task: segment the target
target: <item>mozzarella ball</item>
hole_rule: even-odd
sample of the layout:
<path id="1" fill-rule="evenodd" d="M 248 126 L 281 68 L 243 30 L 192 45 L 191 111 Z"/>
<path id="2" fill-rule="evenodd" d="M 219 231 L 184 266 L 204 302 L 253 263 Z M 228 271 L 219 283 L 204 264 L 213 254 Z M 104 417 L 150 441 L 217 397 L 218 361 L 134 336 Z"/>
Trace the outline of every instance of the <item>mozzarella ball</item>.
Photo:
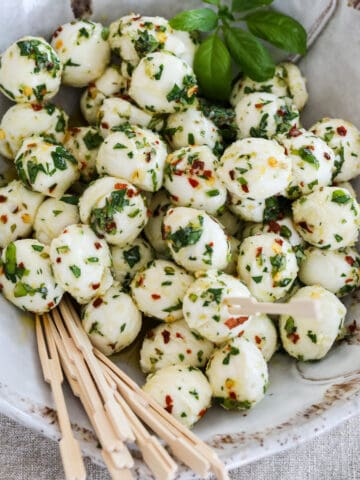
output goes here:
<path id="1" fill-rule="evenodd" d="M 15 157 L 24 139 L 33 135 L 42 135 L 52 138 L 58 142 L 63 142 L 68 121 L 68 117 L 62 109 L 52 104 L 43 105 L 23 103 L 10 107 L 3 116 L 0 125 L 0 154 L 7 158 L 12 159 Z"/>
<path id="2" fill-rule="evenodd" d="M 2 265 L 0 272 L 0 283 L 4 296 L 12 303 L 23 310 L 38 313 L 43 313 L 48 311 L 55 307 L 61 300 L 63 293 L 62 287 L 58 284 L 53 275 L 50 263 L 49 256 L 48 247 L 33 239 L 22 239 L 8 244 L 3 250 L 1 259 Z"/>
<path id="3" fill-rule="evenodd" d="M 149 203 L 149 210 L 151 214 L 145 227 L 144 230 L 145 235 L 148 241 L 158 254 L 167 256 L 168 252 L 167 244 L 162 235 L 162 228 L 163 220 L 168 210 L 172 205 L 166 190 L 158 190 Z"/>
<path id="4" fill-rule="evenodd" d="M 79 170 L 76 159 L 60 144 L 50 143 L 50 140 L 45 140 L 39 136 L 25 138 L 15 158 L 15 164 L 20 180 L 28 187 L 37 192 L 56 198 L 60 198 L 65 192 L 79 177 Z"/>
<path id="5" fill-rule="evenodd" d="M 19 180 L 13 180 L 5 186 L 0 188 L 0 248 L 4 248 L 8 243 L 15 240 L 20 237 L 28 237 L 31 233 L 37 211 L 44 198 L 41 194 L 27 190 Z"/>
<path id="6" fill-rule="evenodd" d="M 210 383 L 212 394 L 224 409 L 249 409 L 262 400 L 266 391 L 268 384 L 268 372 L 267 365 L 259 349 L 252 343 L 243 338 L 235 338 L 223 346 L 215 350 L 211 357 L 206 370 L 206 374 Z"/>
<path id="7" fill-rule="evenodd" d="M 190 66 L 184 61 L 168 52 L 157 52 L 143 58 L 133 72 L 130 85 L 129 94 L 141 108 L 147 111 L 157 113 L 172 113 L 184 110 L 195 103 L 197 90 L 196 78 Z"/>
<path id="8" fill-rule="evenodd" d="M 301 111 L 306 104 L 308 100 L 308 94 L 306 86 L 306 80 L 297 65 L 288 62 L 281 64 L 285 71 L 284 75 L 286 79 L 289 95 L 296 107 Z"/>
<path id="9" fill-rule="evenodd" d="M 257 222 L 262 222 L 266 206 L 266 199 L 259 200 L 255 200 L 249 197 L 238 197 L 232 194 L 229 194 L 228 203 L 227 205 L 230 211 L 241 219 L 246 221 Z"/>
<path id="10" fill-rule="evenodd" d="M 351 123 L 342 119 L 324 118 L 314 125 L 309 129 L 316 135 L 322 138 L 335 153 L 335 165 L 334 180 L 338 182 L 347 181 L 354 178 L 360 174 L 360 131 Z"/>
<path id="11" fill-rule="evenodd" d="M 274 141 L 260 138 L 246 138 L 248 139 L 238 140 L 226 149 L 220 160 L 217 174 L 230 192 L 240 198 L 245 198 L 249 197 L 253 199 L 261 200 L 280 193 L 286 189 L 291 179 L 291 163 L 284 152 L 284 148 Z"/>
<path id="12" fill-rule="evenodd" d="M 148 376 L 146 383 L 142 389 L 153 398 L 158 403 L 176 418 L 180 422 L 190 429 L 196 422 L 202 418 L 211 404 L 211 389 L 208 381 L 204 374 L 199 370 L 191 366 L 174 365 L 163 368 L 155 373 Z"/>
<path id="13" fill-rule="evenodd" d="M 0 70 L 0 91 L 9 98 L 17 102 L 40 102 L 49 100 L 56 95 L 60 87 L 62 71 L 62 66 L 59 58 L 54 50 L 43 38 L 39 37 L 25 36 L 8 47 L 6 51 L 1 55 Z"/>
<path id="14" fill-rule="evenodd" d="M 254 297 L 260 301 L 268 301 L 272 302 L 283 297 L 290 288 L 296 278 L 298 270 L 297 262 L 295 254 L 289 242 L 278 235 L 270 233 L 247 237 L 241 244 L 238 260 L 238 271 L 240 279 L 245 283 Z"/>
<path id="15" fill-rule="evenodd" d="M 351 292 L 356 288 L 360 286 L 360 256 L 356 250 L 350 248 L 332 251 L 330 250 L 323 250 L 313 247 L 305 250 L 305 257 L 301 263 L 299 273 L 300 280 L 306 285 L 319 285 L 340 297 L 341 297 Z"/>
<path id="16" fill-rule="evenodd" d="M 255 345 L 261 352 L 266 362 L 269 362 L 271 358 L 277 349 L 278 346 L 277 331 L 273 322 L 266 314 L 257 314 L 255 315 L 251 315 L 248 322 L 247 321 L 244 327 L 244 332 L 242 337 Z"/>
<path id="17" fill-rule="evenodd" d="M 140 354 L 140 364 L 142 371 L 146 373 L 153 372 L 168 366 L 178 364 L 201 368 L 205 366 L 214 348 L 212 343 L 202 337 L 197 333 L 190 330 L 188 326 L 184 320 L 180 320 L 166 325 L 161 324 L 147 332 L 143 342 Z"/>
<path id="18" fill-rule="evenodd" d="M 177 263 L 192 272 L 200 270 L 217 269 L 222 269 L 226 267 L 230 259 L 230 246 L 226 235 L 220 225 L 202 210 L 184 207 L 176 207 L 168 210 L 163 221 L 163 230 L 164 236 L 173 258 Z"/>
<path id="19" fill-rule="evenodd" d="M 323 358 L 328 352 L 334 343 L 342 328 L 346 312 L 346 308 L 336 296 L 322 287 L 317 285 L 300 288 L 291 299 L 316 300 L 318 306 L 319 318 L 302 316 L 301 315 L 293 316 L 284 315 L 280 316 L 279 325 L 281 339 L 283 347 L 289 355 L 302 361 L 317 360 Z"/>
<path id="20" fill-rule="evenodd" d="M 172 200 L 175 205 L 186 206 L 204 210 L 208 213 L 212 214 L 216 214 L 225 203 L 227 194 L 226 189 L 220 181 L 215 172 L 217 163 L 217 159 L 208 146 L 190 146 L 175 151 L 168 155 L 165 166 L 164 185 L 167 190 L 170 194 Z"/>
<path id="21" fill-rule="evenodd" d="M 98 296 L 84 307 L 82 318 L 82 324 L 92 343 L 96 347 L 104 354 L 108 356 L 119 352 L 131 344 L 136 338 L 140 331 L 142 323 L 142 317 L 140 312 L 129 295 L 123 292 L 119 284 L 115 283 L 103 294 Z"/>
<path id="22" fill-rule="evenodd" d="M 238 239 L 232 236 L 229 236 L 228 238 L 230 246 L 231 258 L 227 266 L 224 270 L 225 273 L 232 275 L 237 275 L 237 266 L 238 260 L 239 250 L 241 243 Z"/>
<path id="23" fill-rule="evenodd" d="M 167 149 L 166 145 L 157 134 L 147 129 L 139 127 L 134 125 L 124 124 L 122 129 L 107 136 L 99 151 L 96 164 L 97 170 L 100 175 L 106 174 L 127 179 L 141 189 L 152 192 L 159 190 L 162 185 L 163 179 L 163 171 L 167 154 Z"/>
<path id="24" fill-rule="evenodd" d="M 285 216 L 276 220 L 271 221 L 267 223 L 249 223 L 245 225 L 241 235 L 243 239 L 257 234 L 268 233 L 274 233 L 284 238 L 293 246 L 303 245 L 304 241 L 295 228 L 293 221 L 291 216 Z"/>
<path id="25" fill-rule="evenodd" d="M 77 206 L 67 202 L 67 196 L 64 201 L 53 198 L 46 199 L 40 206 L 36 214 L 34 224 L 34 235 L 37 240 L 44 244 L 50 244 L 52 240 L 61 234 L 65 227 L 79 222 L 79 212 Z"/>
<path id="26" fill-rule="evenodd" d="M 92 22 L 87 20 L 77 20 L 64 24 L 55 31 L 51 40 L 51 44 L 59 56 L 64 68 L 62 82 L 66 85 L 77 87 L 83 87 L 94 81 L 103 74 L 110 60 L 110 47 L 107 41 L 108 31 L 99 23 Z"/>
<path id="27" fill-rule="evenodd" d="M 239 335 L 248 319 L 247 316 L 234 317 L 229 312 L 228 306 L 225 302 L 227 298 L 236 297 L 249 297 L 250 293 L 246 286 L 238 279 L 234 277 L 219 271 L 211 270 L 198 278 L 191 284 L 187 291 L 183 300 L 183 311 L 184 317 L 190 329 L 194 330 L 207 339 L 217 344 L 221 344 Z"/>
<path id="28" fill-rule="evenodd" d="M 225 231 L 229 235 L 234 235 L 238 234 L 241 229 L 243 224 L 240 218 L 232 213 L 229 209 L 225 207 L 225 208 L 221 209 L 219 213 L 216 216 L 217 221 L 222 225 Z"/>
<path id="29" fill-rule="evenodd" d="M 90 224 L 94 231 L 112 245 L 117 245 L 122 246 L 134 240 L 140 233 L 147 221 L 147 210 L 143 198 L 137 188 L 125 180 L 112 177 L 102 177 L 92 183 L 88 187 L 84 192 L 80 199 L 79 205 L 81 222 Z"/>
<path id="30" fill-rule="evenodd" d="M 74 224 L 67 227 L 59 236 L 52 240 L 50 247 L 50 256 L 53 270 L 56 279 L 63 289 L 72 295 L 79 304 L 86 304 L 94 297 L 103 294 L 111 285 L 113 280 L 110 270 L 111 262 L 110 251 L 105 241 L 98 238 L 88 225 Z"/>
<path id="31" fill-rule="evenodd" d="M 354 245 L 358 237 L 359 219 L 359 207 L 355 199 L 349 194 L 348 190 L 335 187 L 322 187 L 312 193 L 297 200 L 292 204 L 294 223 L 296 228 L 301 236 L 309 243 L 320 248 L 334 250 L 345 247 Z"/>
<path id="32" fill-rule="evenodd" d="M 158 259 L 153 261 L 141 270 L 137 272 L 131 284 L 131 293 L 135 302 L 143 313 L 150 316 L 169 323 L 182 318 L 182 306 L 183 298 L 187 289 L 193 280 L 193 277 L 172 262 L 165 260 Z"/>

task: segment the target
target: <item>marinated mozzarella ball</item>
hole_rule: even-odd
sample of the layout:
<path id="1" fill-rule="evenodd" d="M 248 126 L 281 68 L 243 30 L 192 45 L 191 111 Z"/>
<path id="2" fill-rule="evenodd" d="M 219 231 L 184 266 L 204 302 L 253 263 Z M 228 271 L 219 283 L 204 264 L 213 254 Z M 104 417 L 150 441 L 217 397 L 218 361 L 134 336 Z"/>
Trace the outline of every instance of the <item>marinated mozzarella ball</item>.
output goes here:
<path id="1" fill-rule="evenodd" d="M 290 288 L 296 278 L 298 270 L 297 262 L 295 254 L 289 242 L 278 235 L 270 233 L 247 237 L 241 244 L 238 260 L 238 271 L 240 279 L 245 283 L 254 297 L 260 301 L 268 301 L 272 302 L 283 297 Z"/>
<path id="2" fill-rule="evenodd" d="M 3 294 L 8 300 L 22 310 L 38 313 L 43 313 L 48 311 L 55 307 L 61 300 L 63 293 L 62 287 L 58 284 L 53 275 L 49 258 L 48 247 L 33 239 L 23 239 L 9 243 L 3 251 L 1 259 L 2 265 L 0 272 L 0 281 Z"/>
<path id="3" fill-rule="evenodd" d="M 184 61 L 168 52 L 156 52 L 143 58 L 133 72 L 130 85 L 129 94 L 141 108 L 147 111 L 157 113 L 172 113 L 185 110 L 191 105 L 195 104 L 197 89 L 196 78 L 190 66 Z"/>
<path id="4" fill-rule="evenodd" d="M 90 224 L 94 231 L 112 245 L 117 245 L 122 246 L 134 240 L 140 233 L 147 221 L 147 210 L 142 196 L 136 187 L 125 180 L 112 177 L 102 177 L 90 184 L 81 197 L 79 202 L 80 216 L 82 222 Z"/>
<path id="5" fill-rule="evenodd" d="M 287 188 L 291 178 L 291 163 L 284 152 L 284 148 L 274 141 L 260 138 L 247 138 L 242 140 L 238 140 L 226 149 L 220 160 L 217 174 L 230 192 L 240 198 L 251 198 L 257 200 L 261 200 L 283 192 Z"/>
<path id="6" fill-rule="evenodd" d="M 52 104 L 43 105 L 23 103 L 10 107 L 3 116 L 0 125 L 0 154 L 7 158 L 12 159 L 15 157 L 24 139 L 33 135 L 42 135 L 52 138 L 58 142 L 63 142 L 68 121 L 68 117 L 62 109 Z"/>
<path id="7" fill-rule="evenodd" d="M 338 182 L 346 181 L 352 179 L 360 174 L 360 131 L 351 123 L 341 119 L 323 118 L 309 129 L 316 135 L 322 138 L 335 153 L 335 167 L 334 180 Z"/>
<path id="8" fill-rule="evenodd" d="M 274 233 L 284 238 L 293 246 L 303 245 L 304 241 L 295 228 L 293 221 L 291 216 L 285 216 L 276 220 L 271 221 L 267 223 L 249 223 L 245 225 L 242 234 L 243 239 L 257 234 L 268 233 Z"/>
<path id="9" fill-rule="evenodd" d="M 145 227 L 144 230 L 145 235 L 151 245 L 159 255 L 168 255 L 168 249 L 167 244 L 162 235 L 162 228 L 163 220 L 168 210 L 172 205 L 166 190 L 158 190 L 149 203 L 149 210 L 151 214 Z"/>
<path id="10" fill-rule="evenodd" d="M 152 192 L 159 190 L 162 185 L 163 179 L 163 171 L 167 154 L 167 148 L 165 143 L 161 139 L 159 135 L 147 129 L 139 127 L 135 125 L 124 124 L 122 129 L 107 136 L 99 151 L 96 164 L 97 170 L 100 175 L 106 174 L 127 179 L 141 189 Z"/>
<path id="11" fill-rule="evenodd" d="M 170 194 L 173 202 L 176 205 L 186 206 L 204 210 L 211 214 L 216 214 L 225 203 L 227 194 L 226 189 L 220 181 L 215 172 L 217 163 L 217 159 L 208 146 L 191 146 L 177 150 L 168 155 L 165 166 L 164 185 Z"/>
<path id="12" fill-rule="evenodd" d="M 268 372 L 267 365 L 260 350 L 252 343 L 243 338 L 235 338 L 223 346 L 215 350 L 211 357 L 206 370 L 206 374 L 210 383 L 212 394 L 224 409 L 249 409 L 262 400 L 268 386 Z"/>
<path id="13" fill-rule="evenodd" d="M 346 312 L 346 308 L 336 296 L 322 287 L 317 285 L 300 288 L 291 299 L 297 299 L 316 300 L 318 305 L 319 317 L 308 317 L 299 315 L 295 316 L 281 315 L 279 323 L 280 334 L 283 346 L 289 355 L 302 361 L 317 360 L 323 358 L 328 352 L 334 343 L 342 328 Z"/>
<path id="14" fill-rule="evenodd" d="M 187 289 L 193 280 L 192 276 L 172 262 L 165 260 L 157 259 L 152 262 L 142 269 L 137 272 L 131 284 L 131 291 L 133 299 L 141 311 L 145 314 L 167 322 L 172 322 L 182 318 L 182 306 L 183 298 Z"/>
<path id="15" fill-rule="evenodd" d="M 103 141 L 103 137 L 95 127 L 74 127 L 69 129 L 68 128 L 64 141 L 64 146 L 74 157 L 77 161 L 80 172 L 80 177 L 82 181 L 89 182 L 95 178 L 96 178 L 96 160 L 99 148 Z"/>
<path id="16" fill-rule="evenodd" d="M 113 279 L 110 271 L 111 263 L 110 251 L 105 241 L 98 238 L 88 225 L 74 224 L 67 227 L 59 236 L 52 240 L 50 248 L 50 254 L 51 262 L 55 277 L 57 281 L 63 289 L 71 294 L 79 304 L 86 304 L 94 297 L 102 294 L 111 286 Z"/>
<path id="17" fill-rule="evenodd" d="M 51 44 L 59 56 L 64 68 L 63 73 L 62 82 L 66 85 L 77 87 L 83 87 L 95 80 L 103 74 L 110 60 L 110 47 L 107 41 L 108 31 L 101 24 L 86 20 L 77 20 L 61 25 L 54 33 L 51 42 Z"/>
<path id="18" fill-rule="evenodd" d="M 177 364 L 188 365 L 201 368 L 205 366 L 213 350 L 213 344 L 199 335 L 198 333 L 191 331 L 184 320 L 180 320 L 166 325 L 162 324 L 148 331 L 144 339 L 140 353 L 140 364 L 142 371 L 146 373 L 153 372 L 168 366 Z"/>
<path id="19" fill-rule="evenodd" d="M 217 344 L 225 342 L 239 335 L 248 319 L 248 316 L 239 317 L 235 317 L 230 314 L 226 301 L 227 298 L 236 297 L 249 297 L 250 293 L 246 286 L 238 279 L 234 277 L 219 271 L 211 270 L 198 278 L 191 284 L 187 291 L 183 300 L 183 311 L 184 317 L 189 327 L 197 332 L 205 338 Z"/>
<path id="20" fill-rule="evenodd" d="M 50 198 L 46 199 L 40 206 L 36 214 L 34 224 L 34 235 L 37 240 L 44 244 L 50 244 L 52 240 L 61 234 L 65 227 L 79 222 L 79 212 L 77 206 L 67 202 L 67 197 L 63 197 L 64 200 L 60 199 Z"/>
<path id="21" fill-rule="evenodd" d="M 0 188 L 0 248 L 4 248 L 8 243 L 15 240 L 20 237 L 26 237 L 30 235 L 38 209 L 43 200 L 43 195 L 26 189 L 21 182 L 17 180 L 13 180 L 5 186 Z"/>
<path id="22" fill-rule="evenodd" d="M 236 120 L 239 130 L 239 134 L 240 138 L 254 137 L 271 138 L 276 135 L 285 133 L 299 126 L 299 112 L 289 98 L 280 98 L 270 93 L 255 92 L 245 96 L 239 101 L 236 107 Z"/>
<path id="23" fill-rule="evenodd" d="M 242 337 L 255 345 L 261 352 L 266 362 L 269 362 L 271 358 L 277 349 L 278 345 L 277 335 L 277 331 L 275 326 L 271 319 L 266 314 L 258 314 L 254 315 L 251 315 L 248 322 L 244 325 L 244 332 Z"/>
<path id="24" fill-rule="evenodd" d="M 0 91 L 9 98 L 17 102 L 40 102 L 50 100 L 58 91 L 60 87 L 62 71 L 62 66 L 59 58 L 51 46 L 42 37 L 36 37 L 28 36 L 22 38 L 11 45 L 7 49 L 1 56 L 0 69 Z"/>
<path id="25" fill-rule="evenodd" d="M 313 247 L 305 250 L 305 257 L 301 263 L 299 273 L 300 280 L 306 285 L 319 285 L 340 297 L 341 297 L 351 292 L 356 288 L 360 286 L 360 257 L 355 249 L 348 248 L 334 251 L 328 250 L 322 250 Z"/>
<path id="26" fill-rule="evenodd" d="M 227 266 L 224 270 L 225 273 L 232 275 L 236 275 L 237 273 L 237 266 L 238 260 L 239 250 L 241 243 L 238 239 L 232 236 L 229 236 L 228 238 L 230 246 L 231 258 Z"/>
<path id="27" fill-rule="evenodd" d="M 104 354 L 108 356 L 119 352 L 131 344 L 136 338 L 140 331 L 142 323 L 142 317 L 140 312 L 129 295 L 123 292 L 119 284 L 115 283 L 103 294 L 98 296 L 84 307 L 82 318 L 82 324 L 90 339 L 93 345 L 97 348 Z"/>
<path id="28" fill-rule="evenodd" d="M 199 370 L 191 366 L 174 365 L 163 368 L 155 373 L 148 376 L 146 383 L 142 389 L 148 394 L 185 426 L 191 428 L 196 422 L 202 418 L 211 404 L 211 389 L 208 381 L 204 374 Z"/>
<path id="29" fill-rule="evenodd" d="M 202 210 L 184 207 L 178 207 L 169 209 L 163 220 L 163 229 L 164 237 L 174 260 L 189 271 L 193 271 L 213 269 L 222 269 L 226 267 L 229 262 L 230 256 L 230 246 L 228 242 L 227 237 L 220 225 Z"/>
<path id="30" fill-rule="evenodd" d="M 32 136 L 24 139 L 22 144 L 16 155 L 15 164 L 20 180 L 28 187 L 37 192 L 56 198 L 61 197 L 65 192 L 79 177 L 79 171 L 77 162 L 73 155 L 61 145 L 56 143 L 49 143 L 51 141 L 40 136 Z"/>
<path id="31" fill-rule="evenodd" d="M 294 222 L 296 228 L 305 241 L 319 248 L 334 250 L 345 247 L 354 245 L 358 237 L 359 219 L 359 207 L 355 199 L 349 194 L 348 190 L 335 187 L 323 187 L 314 192 L 295 201 L 292 206 Z"/>
<path id="32" fill-rule="evenodd" d="M 246 221 L 257 222 L 262 222 L 266 206 L 266 199 L 259 200 L 255 200 L 249 197 L 238 197 L 232 194 L 229 194 L 228 203 L 228 207 L 231 212 L 236 215 L 241 219 Z"/>

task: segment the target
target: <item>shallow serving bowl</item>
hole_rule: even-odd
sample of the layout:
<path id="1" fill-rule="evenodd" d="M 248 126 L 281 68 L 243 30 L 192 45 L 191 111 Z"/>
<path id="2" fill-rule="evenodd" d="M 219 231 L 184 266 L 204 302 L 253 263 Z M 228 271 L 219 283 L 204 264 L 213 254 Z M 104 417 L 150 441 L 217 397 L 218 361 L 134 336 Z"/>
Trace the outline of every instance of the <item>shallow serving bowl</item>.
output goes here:
<path id="1" fill-rule="evenodd" d="M 360 412 L 360 328 L 356 328 L 353 337 L 339 343 L 323 361 L 311 363 L 297 362 L 282 354 L 276 354 L 270 363 L 270 388 L 264 401 L 248 413 L 227 412 L 219 408 L 212 408 L 194 430 L 215 448 L 230 469 L 298 444 Z M 302 116 L 305 128 L 324 116 L 342 117 L 360 126 L 360 64 L 358 60 L 360 13 L 355 8 L 360 2 L 328 0 L 277 0 L 275 6 L 299 19 L 308 30 L 312 46 L 306 58 L 299 63 L 308 80 L 310 100 Z M 59 438 L 59 433 L 50 392 L 42 377 L 36 349 L 33 321 L 31 317 L 14 308 L 0 296 L 0 411 L 52 438 Z M 59 24 L 73 19 L 69 0 L 24 0 L 16 2 L 3 0 L 0 21 L 0 51 L 13 41 L 26 34 L 49 36 Z M 98 0 L 93 2 L 93 18 L 105 23 L 131 11 L 154 15 L 172 16 L 178 8 L 190 8 L 200 3 L 194 0 L 185 0 L 177 7 L 161 0 Z M 96 439 L 78 401 L 66 390 L 67 401 L 76 435 L 80 438 L 84 452 L 96 462 L 102 463 Z M 114 361 L 139 381 L 143 380 L 137 366 L 138 345 L 134 345 L 121 355 L 115 356 Z M 73 89 L 65 89 L 57 100 L 71 115 L 77 108 Z M 349 307 L 348 322 L 358 320 L 360 312 L 360 292 L 348 300 Z M 143 480 L 151 479 L 151 475 L 135 451 L 137 476 Z M 0 97 L 0 115 L 9 107 L 10 102 Z M 180 471 L 181 479 L 191 478 L 191 474 L 184 469 Z M 5 161 L 0 166 L 1 172 L 10 167 Z"/>

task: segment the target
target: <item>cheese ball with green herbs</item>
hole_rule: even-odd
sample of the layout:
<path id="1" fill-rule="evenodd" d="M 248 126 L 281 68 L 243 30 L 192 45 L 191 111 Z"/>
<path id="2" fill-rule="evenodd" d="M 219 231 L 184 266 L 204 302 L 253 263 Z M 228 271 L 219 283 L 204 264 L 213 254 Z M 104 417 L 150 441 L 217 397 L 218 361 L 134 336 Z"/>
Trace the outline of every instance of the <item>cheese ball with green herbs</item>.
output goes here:
<path id="1" fill-rule="evenodd" d="M 266 362 L 269 362 L 271 358 L 277 349 L 278 345 L 278 337 L 276 328 L 272 320 L 265 314 L 258 314 L 249 316 L 249 321 L 245 325 L 242 337 L 255 345 L 261 352 Z"/>
<path id="2" fill-rule="evenodd" d="M 302 287 L 293 295 L 292 300 L 298 299 L 316 301 L 318 305 L 319 314 L 319 318 L 309 317 L 298 315 L 294 316 L 284 315 L 280 316 L 279 323 L 280 334 L 283 347 L 289 355 L 303 361 L 319 360 L 327 354 L 341 331 L 346 313 L 346 308 L 336 296 L 319 285 Z"/>
<path id="3" fill-rule="evenodd" d="M 163 220 L 168 210 L 172 205 L 169 196 L 165 190 L 161 189 L 153 196 L 148 205 L 148 208 L 151 213 L 147 223 L 144 228 L 144 234 L 151 245 L 158 254 L 167 256 L 169 252 L 166 241 L 163 239 L 162 232 L 162 228 Z"/>
<path id="4" fill-rule="evenodd" d="M 245 221 L 254 222 L 262 222 L 266 206 L 266 200 L 255 200 L 249 197 L 238 197 L 232 194 L 229 194 L 228 199 L 228 203 L 227 205 L 230 211 L 240 219 Z"/>
<path id="5" fill-rule="evenodd" d="M 110 47 L 107 39 L 109 31 L 100 24 L 87 20 L 80 19 L 61 25 L 54 33 L 52 37 L 51 44 L 60 58 L 63 65 L 63 71 L 62 82 L 66 85 L 76 87 L 84 87 L 98 78 L 103 74 L 110 60 Z"/>
<path id="6" fill-rule="evenodd" d="M 294 247 L 305 243 L 303 239 L 299 234 L 295 228 L 294 223 L 292 217 L 288 215 L 283 217 L 276 220 L 272 220 L 266 223 L 249 223 L 245 224 L 242 233 L 242 238 L 244 239 L 250 236 L 265 233 L 273 233 L 279 235 L 284 238 Z"/>
<path id="7" fill-rule="evenodd" d="M 131 293 L 134 300 L 138 307 L 144 314 L 169 323 L 182 318 L 182 306 L 183 298 L 187 289 L 193 280 L 193 277 L 180 267 L 172 262 L 166 260 L 156 259 L 137 272 L 131 283 Z"/>
<path id="8" fill-rule="evenodd" d="M 220 225 L 204 211 L 186 207 L 176 207 L 168 210 L 163 221 L 163 236 L 169 248 L 174 261 L 183 267 L 187 270 L 192 272 L 211 269 L 224 269 L 230 261 L 230 247 L 227 236 Z"/>
<path id="9" fill-rule="evenodd" d="M 56 280 L 64 290 L 71 294 L 79 304 L 86 304 L 93 298 L 102 294 L 110 287 L 113 281 L 110 269 L 111 265 L 111 258 L 109 248 L 105 241 L 97 237 L 88 225 L 78 224 L 74 224 L 65 228 L 59 236 L 52 240 L 50 247 L 50 255 L 52 267 Z"/>
<path id="10" fill-rule="evenodd" d="M 294 224 L 299 233 L 305 241 L 316 247 L 324 249 L 337 250 L 344 247 L 351 246 L 357 241 L 358 235 L 360 215 L 359 206 L 357 202 L 350 194 L 348 190 L 335 187 L 322 187 L 312 193 L 297 200 L 292 204 Z"/>
<path id="11" fill-rule="evenodd" d="M 26 36 L 13 43 L 6 50 L 1 56 L 0 69 L 0 91 L 10 99 L 17 102 L 40 102 L 47 101 L 56 95 L 60 87 L 62 71 L 62 66 L 59 57 L 53 49 L 43 38 L 39 37 Z"/>
<path id="12" fill-rule="evenodd" d="M 4 248 L 1 259 L 2 265 L 0 273 L 0 281 L 2 292 L 9 301 L 22 310 L 38 313 L 43 313 L 48 311 L 55 307 L 60 301 L 64 292 L 62 287 L 56 280 L 53 275 L 49 257 L 49 248 L 34 239 L 23 239 L 11 242 Z"/>
<path id="13" fill-rule="evenodd" d="M 211 405 L 211 389 L 208 381 L 204 374 L 198 369 L 191 366 L 174 365 L 163 368 L 148 376 L 145 385 L 141 388 L 148 394 L 160 405 L 177 419 L 181 423 L 187 427 L 190 428 L 203 417 L 207 410 Z"/>
<path id="14" fill-rule="evenodd" d="M 114 283 L 106 292 L 94 299 L 84 307 L 82 318 L 82 324 L 93 345 L 105 355 L 109 356 L 119 352 L 131 344 L 136 338 L 140 331 L 142 323 L 142 316 L 129 294 L 123 292 L 121 287 L 118 283 Z"/>
<path id="15" fill-rule="evenodd" d="M 224 345 L 215 350 L 210 359 L 206 369 L 206 374 L 210 383 L 212 394 L 223 408 L 228 409 L 246 410 L 251 408 L 263 399 L 265 393 L 268 386 L 268 370 L 267 365 L 260 350 L 251 342 L 243 338 L 235 338 Z"/>

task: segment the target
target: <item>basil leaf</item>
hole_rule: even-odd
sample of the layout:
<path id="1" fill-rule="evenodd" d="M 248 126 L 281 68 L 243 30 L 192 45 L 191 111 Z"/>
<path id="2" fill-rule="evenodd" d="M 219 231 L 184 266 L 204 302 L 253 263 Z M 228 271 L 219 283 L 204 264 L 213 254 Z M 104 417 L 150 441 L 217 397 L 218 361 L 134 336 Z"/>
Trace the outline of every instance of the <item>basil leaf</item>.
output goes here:
<path id="1" fill-rule="evenodd" d="M 275 64 L 266 48 L 257 40 L 255 36 L 248 32 L 238 28 L 232 28 L 224 24 L 223 29 L 225 42 L 235 62 L 240 66 L 244 73 L 248 75 L 251 79 L 260 82 L 273 77 L 275 72 Z"/>
<path id="2" fill-rule="evenodd" d="M 236 11 L 239 12 L 257 8 L 260 7 L 271 4 L 274 0 L 232 0 L 232 11 Z"/>
<path id="3" fill-rule="evenodd" d="M 225 100 L 229 98 L 231 87 L 231 58 L 228 49 L 220 38 L 215 34 L 207 38 L 197 49 L 194 61 L 194 71 L 197 77 L 201 89 L 208 98 L 219 100 Z"/>
<path id="4" fill-rule="evenodd" d="M 301 24 L 294 19 L 286 15 L 273 11 L 260 11 L 249 14 L 244 18 L 251 33 L 271 43 L 277 47 L 287 51 L 304 55 L 306 53 L 307 45 L 307 35 L 306 31 Z"/>
<path id="5" fill-rule="evenodd" d="M 217 25 L 218 21 L 218 17 L 216 13 L 212 10 L 208 8 L 199 8 L 201 9 L 190 10 L 181 12 L 174 17 L 169 21 L 170 26 L 175 29 L 184 31 L 188 31 L 199 30 L 205 32 L 213 30 Z"/>
<path id="6" fill-rule="evenodd" d="M 220 0 L 203 0 L 204 2 L 205 3 L 214 5 L 219 7 L 220 5 Z"/>

